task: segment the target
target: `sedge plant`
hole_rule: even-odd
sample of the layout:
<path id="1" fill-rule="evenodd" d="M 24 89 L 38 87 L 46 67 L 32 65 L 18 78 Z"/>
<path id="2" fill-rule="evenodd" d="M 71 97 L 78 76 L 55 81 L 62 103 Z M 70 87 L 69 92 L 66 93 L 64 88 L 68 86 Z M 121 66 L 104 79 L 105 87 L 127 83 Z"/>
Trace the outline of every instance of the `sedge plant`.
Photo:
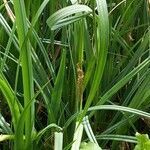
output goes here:
<path id="1" fill-rule="evenodd" d="M 143 137 L 135 138 L 135 132 L 148 133 L 150 125 L 149 121 L 150 115 L 149 111 L 150 101 L 150 31 L 150 2 L 147 0 L 72 0 L 64 1 L 50 0 L 30 0 L 26 1 L 22 0 L 0 0 L 0 105 L 0 149 L 29 150 L 56 149 L 54 150 L 70 149 L 74 150 L 85 149 L 101 149 L 105 148 L 116 149 L 137 149 L 142 146 L 138 139 Z"/>

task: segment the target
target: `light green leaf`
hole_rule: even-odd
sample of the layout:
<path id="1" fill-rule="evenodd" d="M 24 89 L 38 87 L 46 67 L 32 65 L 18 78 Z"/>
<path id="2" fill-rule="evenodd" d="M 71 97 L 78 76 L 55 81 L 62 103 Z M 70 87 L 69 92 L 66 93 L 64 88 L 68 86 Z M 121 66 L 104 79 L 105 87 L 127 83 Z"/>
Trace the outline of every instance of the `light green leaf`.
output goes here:
<path id="1" fill-rule="evenodd" d="M 136 133 L 136 137 L 138 142 L 134 149 L 135 150 L 149 150 L 150 148 L 150 140 L 148 134 L 142 134 Z"/>
<path id="2" fill-rule="evenodd" d="M 87 142 L 82 142 L 80 148 L 80 150 L 103 150 L 96 144 L 91 142 L 85 143 Z"/>

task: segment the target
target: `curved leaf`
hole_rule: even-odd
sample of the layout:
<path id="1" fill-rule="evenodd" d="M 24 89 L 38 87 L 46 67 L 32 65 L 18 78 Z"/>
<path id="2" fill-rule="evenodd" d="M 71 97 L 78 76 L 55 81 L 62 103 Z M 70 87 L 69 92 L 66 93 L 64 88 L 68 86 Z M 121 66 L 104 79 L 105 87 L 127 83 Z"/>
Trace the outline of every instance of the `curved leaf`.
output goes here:
<path id="1" fill-rule="evenodd" d="M 79 19 L 83 16 L 87 15 L 92 12 L 92 9 L 85 5 L 81 5 L 77 4 L 76 5 L 72 5 L 61 9 L 56 12 L 48 18 L 47 22 L 48 26 L 52 29 L 50 30 L 54 30 L 58 28 L 59 27 L 70 24 L 71 23 L 78 20 Z M 80 13 L 81 14 L 77 15 L 74 14 L 78 14 L 76 13 Z M 85 15 L 81 15 L 82 12 Z M 73 16 L 73 19 L 72 16 L 73 15 L 74 15 L 76 16 Z M 66 20 L 64 19 L 67 18 Z"/>

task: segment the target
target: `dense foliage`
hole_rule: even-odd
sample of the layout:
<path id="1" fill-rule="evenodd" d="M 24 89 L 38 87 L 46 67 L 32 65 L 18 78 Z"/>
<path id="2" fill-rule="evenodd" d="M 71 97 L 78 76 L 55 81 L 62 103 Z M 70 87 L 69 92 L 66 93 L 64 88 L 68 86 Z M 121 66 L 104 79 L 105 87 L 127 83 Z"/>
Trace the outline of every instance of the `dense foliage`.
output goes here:
<path id="1" fill-rule="evenodd" d="M 0 0 L 0 134 L 0 149 L 6 150 L 10 149 L 21 150 L 38 150 L 53 149 L 57 150 L 68 149 L 76 150 L 81 149 L 96 149 L 107 148 L 113 150 L 119 149 L 124 150 L 140 149 L 146 143 L 141 144 L 140 140 L 145 137 L 139 134 L 135 137 L 136 132 L 148 134 L 150 126 L 149 120 L 150 116 L 150 38 L 150 0 L 56 0 L 9 0 Z M 149 142 L 147 134 L 145 138 Z"/>

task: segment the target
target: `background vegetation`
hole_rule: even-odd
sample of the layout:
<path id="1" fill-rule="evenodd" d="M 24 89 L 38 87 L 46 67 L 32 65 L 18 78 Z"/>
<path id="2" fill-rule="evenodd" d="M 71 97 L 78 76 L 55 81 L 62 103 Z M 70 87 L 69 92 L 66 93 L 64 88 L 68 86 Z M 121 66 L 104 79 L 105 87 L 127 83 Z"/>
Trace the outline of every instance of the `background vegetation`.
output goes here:
<path id="1" fill-rule="evenodd" d="M 72 0 L 29 0 L 25 1 L 21 0 L 0 0 L 0 133 L 0 149 L 30 150 L 55 149 L 66 149 L 78 150 L 81 144 L 81 149 L 85 148 L 88 141 L 95 143 L 95 149 L 98 149 L 98 144 L 101 148 L 114 150 L 119 149 L 134 149 L 136 142 L 135 132 L 145 133 L 149 133 L 150 123 L 149 119 L 150 93 L 150 17 L 150 0 Z M 91 143 L 88 143 L 89 148 Z"/>

